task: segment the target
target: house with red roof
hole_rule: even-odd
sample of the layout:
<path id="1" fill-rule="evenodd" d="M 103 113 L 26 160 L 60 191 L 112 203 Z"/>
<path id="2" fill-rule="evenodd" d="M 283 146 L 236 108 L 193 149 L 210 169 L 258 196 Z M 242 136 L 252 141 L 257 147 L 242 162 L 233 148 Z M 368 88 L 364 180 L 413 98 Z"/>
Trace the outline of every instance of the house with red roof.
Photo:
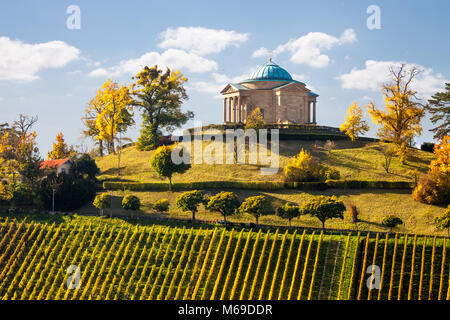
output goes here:
<path id="1" fill-rule="evenodd" d="M 43 161 L 40 164 L 40 169 L 48 172 L 55 171 L 57 174 L 64 173 L 68 174 L 73 165 L 73 160 L 69 158 L 64 158 L 66 159 L 49 160 Z"/>

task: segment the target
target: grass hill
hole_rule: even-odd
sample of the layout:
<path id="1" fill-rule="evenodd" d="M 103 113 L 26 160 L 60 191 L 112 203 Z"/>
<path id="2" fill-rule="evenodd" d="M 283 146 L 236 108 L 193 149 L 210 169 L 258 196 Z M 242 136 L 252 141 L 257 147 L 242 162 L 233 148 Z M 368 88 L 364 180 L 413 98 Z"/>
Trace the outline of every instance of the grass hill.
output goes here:
<path id="1" fill-rule="evenodd" d="M 407 163 L 403 166 L 396 157 L 392 161 L 390 173 L 386 173 L 381 163 L 384 159 L 382 151 L 383 143 L 377 142 L 358 142 L 354 143 L 344 140 L 337 140 L 335 149 L 329 152 L 323 149 L 324 141 L 284 140 L 280 142 L 280 169 L 277 175 L 260 175 L 260 165 L 240 164 L 193 164 L 191 169 L 187 173 L 174 176 L 174 181 L 182 182 L 197 181 L 220 181 L 224 180 L 243 181 L 280 181 L 282 177 L 282 169 L 288 162 L 290 158 L 300 152 L 303 147 L 319 158 L 322 163 L 340 170 L 341 179 L 353 180 L 411 181 L 412 177 L 409 170 L 416 170 L 423 175 L 428 169 L 428 164 L 433 158 L 433 154 L 416 149 L 410 149 Z M 154 182 L 163 180 L 150 168 L 149 160 L 153 151 L 139 151 L 133 146 L 124 149 L 121 154 L 120 180 L 138 182 Z M 99 179 L 118 179 L 118 155 L 108 155 L 96 160 L 101 172 Z M 318 145 L 317 152 L 314 152 L 314 143 Z M 204 148 L 210 144 L 216 142 L 204 143 Z"/>
<path id="2" fill-rule="evenodd" d="M 109 220 L 81 217 L 53 217 L 46 221 L 39 221 L 1 221 L 0 230 L 0 299 L 74 299 L 131 299 L 135 300 L 176 299 L 357 299 L 449 299 L 449 267 L 448 242 L 441 238 L 413 237 L 398 235 L 298 231 L 233 229 L 192 226 L 180 227 L 154 224 L 150 226 L 132 225 L 116 219 Z M 380 287 L 369 291 L 365 285 L 369 276 L 365 269 L 372 264 L 380 266 Z M 72 265 L 81 266 L 80 289 L 68 290 L 66 286 L 69 274 L 65 271 Z"/>
<path id="3" fill-rule="evenodd" d="M 413 200 L 409 190 L 331 189 L 323 191 L 293 190 L 265 191 L 235 190 L 241 200 L 253 195 L 262 194 L 272 199 L 275 207 L 290 201 L 300 204 L 309 198 L 318 194 L 335 195 L 348 204 L 352 203 L 356 205 L 360 213 L 360 223 L 354 225 L 347 213 L 344 220 L 334 219 L 327 222 L 327 227 L 339 229 L 352 229 L 378 231 L 388 231 L 381 224 L 382 217 L 388 214 L 398 215 L 405 223 L 396 230 L 414 233 L 437 234 L 431 219 L 442 213 L 443 207 L 422 204 Z M 314 142 L 320 146 L 316 155 L 322 162 L 339 170 L 343 179 L 366 180 L 411 181 L 412 177 L 409 170 L 417 170 L 421 175 L 427 171 L 429 162 L 433 159 L 433 154 L 415 149 L 410 149 L 407 165 L 402 165 L 397 159 L 393 159 L 392 167 L 390 173 L 386 173 L 380 163 L 383 159 L 382 150 L 384 144 L 377 142 L 367 142 L 359 141 L 355 143 L 343 140 L 337 140 L 335 149 L 330 152 L 323 149 L 324 141 L 286 140 L 280 142 L 280 165 L 284 166 L 302 147 L 313 152 Z M 149 164 L 149 160 L 152 152 L 141 152 L 132 147 L 123 149 L 121 157 L 121 176 L 117 177 L 117 154 L 95 159 L 101 170 L 100 179 L 141 182 L 159 182 L 163 180 L 154 173 Z M 260 167 L 256 165 L 220 165 L 194 164 L 190 170 L 182 175 L 176 175 L 173 180 L 177 182 L 230 180 L 235 181 L 278 181 L 282 179 L 282 168 L 277 175 L 265 176 L 260 174 Z M 170 217 L 189 219 L 189 214 L 182 212 L 175 207 L 175 199 L 181 192 L 160 192 L 114 191 L 113 208 L 108 211 L 114 215 L 125 215 L 130 214 L 120 208 L 121 198 L 128 193 L 135 194 L 140 198 L 143 205 L 138 215 Z M 293 226 L 320 227 L 319 221 L 306 215 L 293 220 Z M 152 204 L 163 198 L 169 199 L 171 205 L 168 213 L 157 213 L 152 208 Z M 274 215 L 261 217 L 261 224 L 288 225 L 286 221 Z M 196 218 L 206 220 L 219 220 L 223 218 L 218 214 L 206 211 L 202 206 Z M 229 220 L 235 222 L 255 222 L 252 216 L 232 216 Z M 98 210 L 90 206 L 82 209 L 96 215 Z M 213 194 L 222 190 L 211 189 L 203 191 Z"/>

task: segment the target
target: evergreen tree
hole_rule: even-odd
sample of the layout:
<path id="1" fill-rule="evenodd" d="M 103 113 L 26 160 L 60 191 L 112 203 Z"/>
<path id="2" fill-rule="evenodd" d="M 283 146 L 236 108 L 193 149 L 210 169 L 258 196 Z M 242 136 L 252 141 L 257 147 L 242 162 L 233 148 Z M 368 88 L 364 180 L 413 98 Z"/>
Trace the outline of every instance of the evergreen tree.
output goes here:
<path id="1" fill-rule="evenodd" d="M 428 100 L 428 104 L 426 107 L 427 111 L 432 115 L 430 119 L 434 125 L 442 120 L 442 123 L 436 127 L 429 130 L 434 133 L 434 139 L 442 139 L 446 135 L 450 135 L 450 83 L 446 83 L 445 92 L 438 92 L 432 96 L 430 100 Z"/>

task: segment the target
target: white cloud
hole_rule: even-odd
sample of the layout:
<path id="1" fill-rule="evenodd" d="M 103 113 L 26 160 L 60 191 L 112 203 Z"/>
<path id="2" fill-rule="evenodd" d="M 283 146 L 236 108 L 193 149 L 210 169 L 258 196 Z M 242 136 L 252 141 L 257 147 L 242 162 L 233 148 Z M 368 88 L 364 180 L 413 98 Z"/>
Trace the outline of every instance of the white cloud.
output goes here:
<path id="1" fill-rule="evenodd" d="M 322 32 L 311 32 L 296 39 L 291 39 L 287 42 L 278 46 L 273 53 L 276 55 L 284 52 L 288 52 L 291 54 L 290 61 L 299 64 L 305 64 L 315 68 L 322 68 L 327 66 L 330 62 L 330 57 L 323 52 L 329 50 L 336 46 L 357 41 L 356 40 L 356 34 L 353 29 L 346 29 L 339 38 Z M 252 57 L 258 57 L 267 55 L 269 51 L 265 48 L 260 48 L 253 53 Z"/>
<path id="2" fill-rule="evenodd" d="M 203 55 L 211 53 L 219 53 L 227 47 L 232 46 L 238 47 L 242 43 L 246 42 L 249 37 L 249 33 L 239 33 L 235 31 L 230 31 L 214 29 L 210 29 L 201 27 L 179 27 L 175 29 L 169 28 L 160 34 L 162 41 L 158 46 L 163 49 L 172 48 L 182 49 L 199 55 Z"/>
<path id="3" fill-rule="evenodd" d="M 116 72 L 111 70 L 110 72 L 107 70 L 103 68 L 99 68 L 92 71 L 88 74 L 88 76 L 93 77 L 107 77 L 109 75 L 114 75 L 112 74 Z"/>
<path id="4" fill-rule="evenodd" d="M 269 56 L 270 55 L 270 51 L 266 48 L 264 47 L 262 47 L 253 52 L 252 56 L 253 58 Z"/>
<path id="5" fill-rule="evenodd" d="M 329 50 L 338 45 L 355 42 L 356 40 L 356 32 L 352 29 L 346 29 L 339 38 L 322 32 L 311 32 L 296 39 L 291 39 L 287 42 L 278 46 L 274 52 L 274 56 L 284 52 L 289 52 L 291 55 L 290 61 L 299 64 L 305 64 L 315 68 L 322 68 L 327 66 L 331 62 L 330 57 L 322 52 Z M 268 49 L 262 47 L 255 51 L 252 56 L 257 57 L 265 56 L 269 53 Z"/>
<path id="6" fill-rule="evenodd" d="M 39 78 L 37 73 L 44 69 L 64 67 L 70 62 L 79 58 L 80 50 L 75 47 L 69 45 L 62 41 L 53 41 L 42 43 L 33 44 L 25 43 L 19 40 L 12 40 L 7 37 L 0 37 L 0 80 L 14 80 L 31 81 Z"/>
<path id="7" fill-rule="evenodd" d="M 330 101 L 335 101 L 336 99 L 337 98 L 333 96 L 328 99 Z"/>
<path id="8" fill-rule="evenodd" d="M 107 69 L 101 68 L 95 69 L 88 75 L 92 77 L 103 76 L 117 76 L 123 74 L 135 74 L 141 70 L 145 66 L 152 66 L 156 65 L 160 68 L 164 68 L 166 67 L 178 69 L 186 69 L 190 72 L 199 73 L 212 71 L 217 69 L 217 64 L 215 61 L 204 58 L 194 53 L 189 53 L 185 51 L 176 49 L 169 49 L 161 53 L 153 52 L 147 53 L 136 59 L 131 59 L 122 61 L 116 66 Z"/>
<path id="9" fill-rule="evenodd" d="M 348 29 L 347 29 L 341 34 L 340 39 L 340 43 L 351 43 L 356 41 L 356 34 L 354 30 L 350 28 Z"/>
<path id="10" fill-rule="evenodd" d="M 367 60 L 365 63 L 365 68 L 361 69 L 354 68 L 348 73 L 338 76 L 337 79 L 341 81 L 342 88 L 349 89 L 355 89 L 377 91 L 381 91 L 381 85 L 390 80 L 389 69 L 392 66 L 398 66 L 403 63 L 409 68 L 415 66 L 422 71 L 413 81 L 411 85 L 414 90 L 418 92 L 418 97 L 428 97 L 443 88 L 444 83 L 448 81 L 441 73 L 434 73 L 432 69 L 420 65 L 396 61 L 383 61 Z"/>

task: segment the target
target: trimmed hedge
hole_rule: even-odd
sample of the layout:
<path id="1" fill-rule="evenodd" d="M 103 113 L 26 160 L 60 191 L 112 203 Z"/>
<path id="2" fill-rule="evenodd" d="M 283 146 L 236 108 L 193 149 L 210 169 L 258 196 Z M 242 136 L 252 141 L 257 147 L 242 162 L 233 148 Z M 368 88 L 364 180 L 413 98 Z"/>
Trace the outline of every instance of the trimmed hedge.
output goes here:
<path id="1" fill-rule="evenodd" d="M 183 182 L 173 183 L 173 190 L 180 190 L 205 189 L 236 189 L 259 190 L 278 190 L 287 189 L 310 190 L 324 190 L 329 188 L 338 189 L 412 189 L 412 185 L 410 182 L 398 181 L 369 181 L 347 180 L 328 180 L 325 182 L 293 182 L 271 181 L 215 181 L 193 182 Z M 162 182 L 146 183 L 122 182 L 104 181 L 103 188 L 107 190 L 121 190 L 144 191 L 169 191 L 168 183 Z"/>
<path id="2" fill-rule="evenodd" d="M 412 189 L 413 187 L 412 182 L 402 181 L 371 181 L 349 180 L 327 180 L 326 183 L 329 188 L 344 189 L 366 189 L 364 188 L 371 189 Z"/>

